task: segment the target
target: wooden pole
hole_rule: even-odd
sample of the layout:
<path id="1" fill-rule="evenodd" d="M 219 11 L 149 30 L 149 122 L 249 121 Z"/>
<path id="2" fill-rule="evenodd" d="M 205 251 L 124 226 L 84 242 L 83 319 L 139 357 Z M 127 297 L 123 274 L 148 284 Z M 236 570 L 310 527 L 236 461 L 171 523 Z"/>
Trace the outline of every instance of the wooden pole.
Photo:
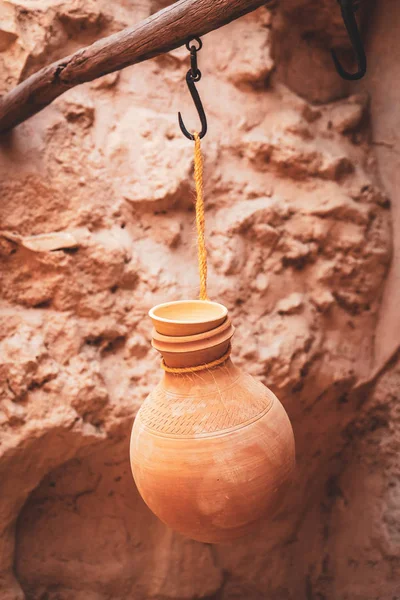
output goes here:
<path id="1" fill-rule="evenodd" d="M 201 36 L 226 24 L 266 4 L 266 0 L 179 0 L 173 4 L 156 13 L 138 24 L 96 42 L 91 45 L 38 71 L 17 86 L 0 100 L 0 133 L 10 130 L 44 108 L 66 91 L 82 83 L 91 81 L 102 76 L 177 48 L 194 36 Z"/>

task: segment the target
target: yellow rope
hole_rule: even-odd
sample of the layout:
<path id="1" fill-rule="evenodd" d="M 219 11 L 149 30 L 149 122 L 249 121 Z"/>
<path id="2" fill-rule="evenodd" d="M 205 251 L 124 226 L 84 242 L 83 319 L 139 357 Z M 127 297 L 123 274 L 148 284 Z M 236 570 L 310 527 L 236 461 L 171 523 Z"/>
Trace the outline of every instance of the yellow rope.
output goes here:
<path id="1" fill-rule="evenodd" d="M 196 191 L 196 221 L 198 249 L 198 258 L 200 282 L 200 300 L 208 300 L 207 289 L 207 254 L 205 242 L 205 216 L 203 186 L 203 159 L 201 149 L 201 144 L 199 135 L 196 131 L 193 135 L 195 143 L 194 156 L 194 175 Z M 227 352 L 220 358 L 209 363 L 190 367 L 173 368 L 166 365 L 163 359 L 161 365 L 164 370 L 169 373 L 178 374 L 192 373 L 216 367 L 226 362 L 231 354 L 231 347 L 229 346 Z"/>
<path id="2" fill-rule="evenodd" d="M 204 364 L 191 367 L 184 367 L 178 368 L 168 367 L 165 363 L 164 358 L 161 362 L 161 365 L 164 371 L 175 374 L 180 374 L 191 373 L 213 368 L 219 366 L 227 361 L 231 353 L 231 346 L 229 346 L 228 351 L 221 357 L 209 363 Z"/>
<path id="3" fill-rule="evenodd" d="M 199 135 L 196 131 L 194 134 L 195 145 L 194 154 L 194 175 L 196 191 L 196 220 L 198 243 L 198 257 L 200 281 L 200 300 L 208 300 L 207 289 L 207 254 L 205 242 L 205 220 L 204 207 L 203 184 L 203 159 L 201 149 L 201 144 Z"/>

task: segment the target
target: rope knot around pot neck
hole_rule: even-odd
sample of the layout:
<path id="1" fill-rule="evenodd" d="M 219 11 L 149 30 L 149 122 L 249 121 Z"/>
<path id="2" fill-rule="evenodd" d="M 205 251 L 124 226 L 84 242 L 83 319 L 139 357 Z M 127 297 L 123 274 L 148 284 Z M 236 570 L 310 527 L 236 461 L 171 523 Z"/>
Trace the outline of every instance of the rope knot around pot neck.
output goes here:
<path id="1" fill-rule="evenodd" d="M 231 345 L 230 344 L 227 352 L 221 357 L 211 362 L 190 367 L 168 367 L 162 358 L 161 365 L 162 369 L 167 373 L 178 374 L 184 374 L 193 373 L 205 370 L 209 370 L 223 364 L 229 359 L 231 352 Z"/>

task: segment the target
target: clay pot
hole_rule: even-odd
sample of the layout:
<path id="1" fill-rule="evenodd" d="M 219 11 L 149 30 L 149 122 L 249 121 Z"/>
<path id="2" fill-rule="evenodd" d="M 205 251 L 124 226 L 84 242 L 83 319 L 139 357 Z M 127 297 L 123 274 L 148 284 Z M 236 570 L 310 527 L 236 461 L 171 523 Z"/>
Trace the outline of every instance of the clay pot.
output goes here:
<path id="1" fill-rule="evenodd" d="M 149 508 L 168 526 L 195 540 L 213 543 L 230 541 L 247 533 L 262 519 L 272 517 L 281 503 L 295 464 L 293 432 L 287 414 L 276 396 L 262 384 L 240 370 L 228 358 L 222 365 L 190 373 L 165 373 L 162 380 L 142 405 L 134 422 L 131 439 L 131 463 L 133 475 L 139 491 Z M 156 306 L 150 312 L 154 327 L 152 345 L 160 351 L 168 367 L 194 367 L 215 361 L 227 353 L 234 330 L 227 315 L 227 309 L 220 304 L 202 301 L 183 301 Z"/>

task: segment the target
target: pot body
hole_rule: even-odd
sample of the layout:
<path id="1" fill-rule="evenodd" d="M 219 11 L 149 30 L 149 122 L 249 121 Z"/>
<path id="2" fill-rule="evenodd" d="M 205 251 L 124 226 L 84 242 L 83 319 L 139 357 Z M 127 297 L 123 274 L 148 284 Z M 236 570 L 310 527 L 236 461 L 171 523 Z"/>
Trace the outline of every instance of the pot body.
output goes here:
<path id="1" fill-rule="evenodd" d="M 149 508 L 167 525 L 192 539 L 213 543 L 227 542 L 246 534 L 262 519 L 272 516 L 281 503 L 295 464 L 294 438 L 290 422 L 282 405 L 273 393 L 262 384 L 233 365 L 229 358 L 224 364 L 215 368 L 194 373 L 180 374 L 165 373 L 163 379 L 142 405 L 134 422 L 131 439 L 131 463 L 133 475 L 139 491 Z"/>

